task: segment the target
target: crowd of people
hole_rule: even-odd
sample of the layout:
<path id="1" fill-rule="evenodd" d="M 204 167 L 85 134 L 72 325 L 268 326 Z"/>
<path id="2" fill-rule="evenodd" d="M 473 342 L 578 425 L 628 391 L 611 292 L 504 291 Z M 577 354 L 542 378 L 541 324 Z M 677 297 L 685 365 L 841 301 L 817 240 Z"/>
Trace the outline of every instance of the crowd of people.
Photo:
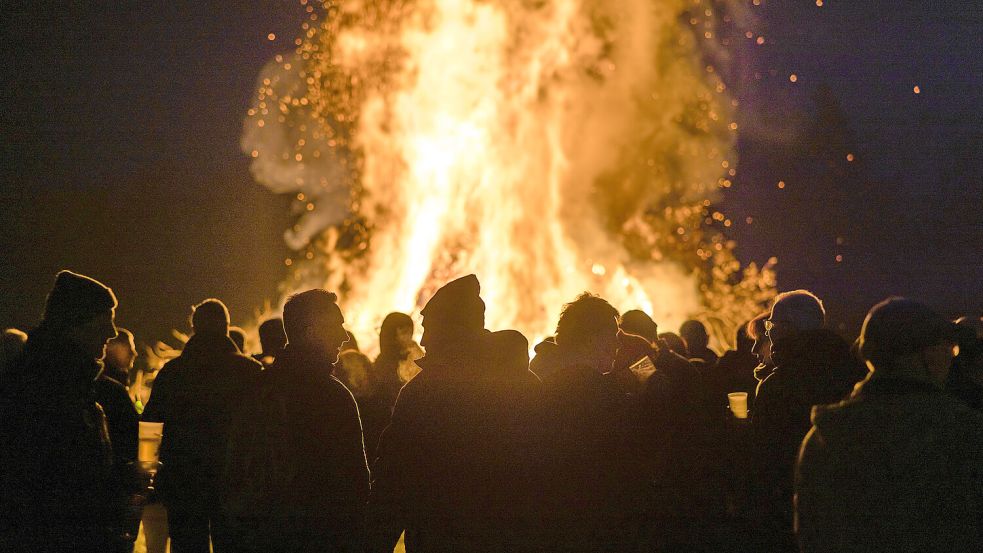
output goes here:
<path id="1" fill-rule="evenodd" d="M 601 297 L 585 293 L 564 306 L 554 335 L 535 345 L 533 359 L 527 338 L 515 330 L 487 331 L 478 278 L 470 274 L 440 288 L 421 310 L 423 333 L 417 345 L 411 316 L 392 312 L 382 323 L 376 360 L 359 351 L 334 293 L 315 288 L 289 297 L 281 315 L 258 326 L 262 351 L 249 356 L 243 331 L 231 326 L 228 308 L 215 298 L 193 306 L 191 336 L 179 354 L 153 375 L 134 370 L 134 335 L 115 326 L 116 295 L 93 278 L 62 270 L 57 276 L 38 326 L 29 332 L 4 331 L 0 363 L 0 550 L 131 552 L 142 520 L 149 551 L 161 550 L 168 536 L 173 553 L 296 551 L 392 552 L 402 536 L 407 551 L 610 551 L 703 552 L 982 551 L 983 535 L 983 320 L 969 316 L 952 323 L 918 301 L 893 297 L 872 307 L 854 344 L 827 328 L 823 301 L 804 289 L 782 293 L 758 316 L 736 330 L 736 349 L 716 354 L 705 325 L 693 319 L 667 334 L 642 310 L 620 313 Z M 158 462 L 149 467 L 137 458 L 140 422 L 163 423 Z M 728 396 L 746 394 L 749 412 L 731 409 Z"/>

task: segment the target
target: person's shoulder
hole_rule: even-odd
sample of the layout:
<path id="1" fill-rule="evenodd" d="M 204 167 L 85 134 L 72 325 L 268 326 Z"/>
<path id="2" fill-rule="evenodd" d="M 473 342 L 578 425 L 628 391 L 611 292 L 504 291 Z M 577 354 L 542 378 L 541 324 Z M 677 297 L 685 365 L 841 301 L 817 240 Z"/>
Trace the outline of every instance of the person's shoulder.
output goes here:
<path id="1" fill-rule="evenodd" d="M 97 392 L 103 394 L 123 395 L 128 397 L 126 387 L 118 381 L 106 375 L 101 375 L 94 381 L 93 385 Z"/>
<path id="2" fill-rule="evenodd" d="M 257 374 L 263 370 L 263 365 L 255 359 L 247 355 L 237 352 L 231 352 L 229 354 L 231 361 L 237 369 L 249 371 Z"/>

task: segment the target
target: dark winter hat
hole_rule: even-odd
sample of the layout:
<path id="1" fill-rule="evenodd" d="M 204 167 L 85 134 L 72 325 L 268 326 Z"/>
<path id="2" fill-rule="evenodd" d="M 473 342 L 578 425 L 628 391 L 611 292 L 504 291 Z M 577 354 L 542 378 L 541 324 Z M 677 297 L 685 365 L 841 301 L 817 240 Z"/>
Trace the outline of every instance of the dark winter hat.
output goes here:
<path id="1" fill-rule="evenodd" d="M 43 316 L 45 323 L 55 325 L 67 325 L 79 323 L 117 307 L 117 300 L 111 289 L 99 282 L 89 277 L 66 270 L 62 270 L 57 274 L 54 285 L 47 298 Z"/>
<path id="2" fill-rule="evenodd" d="M 875 364 L 894 358 L 911 354 L 946 341 L 955 341 L 957 329 L 955 324 L 947 320 L 922 303 L 907 298 L 893 297 L 880 302 L 872 308 L 865 319 L 861 332 L 860 347 L 863 357 Z"/>
<path id="3" fill-rule="evenodd" d="M 483 329 L 485 306 L 479 295 L 480 291 L 480 285 L 476 275 L 471 274 L 452 281 L 440 288 L 428 302 L 420 313 L 429 322 L 458 326 L 473 330 Z"/>

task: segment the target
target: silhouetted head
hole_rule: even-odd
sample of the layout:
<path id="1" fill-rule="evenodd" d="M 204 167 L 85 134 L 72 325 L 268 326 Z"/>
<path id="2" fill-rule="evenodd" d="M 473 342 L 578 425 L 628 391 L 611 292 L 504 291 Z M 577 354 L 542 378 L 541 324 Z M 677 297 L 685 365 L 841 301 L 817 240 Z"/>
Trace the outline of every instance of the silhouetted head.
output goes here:
<path id="1" fill-rule="evenodd" d="M 683 338 L 674 333 L 668 332 L 664 333 L 661 333 L 657 336 L 660 340 L 664 341 L 671 351 L 681 356 L 688 358 L 689 356 L 687 345 Z"/>
<path id="2" fill-rule="evenodd" d="M 926 377 L 941 386 L 946 380 L 953 357 L 958 328 L 924 304 L 907 298 L 893 297 L 879 303 L 872 308 L 866 317 L 861 331 L 860 344 L 861 353 L 871 369 L 887 375 L 900 374 Z"/>
<path id="3" fill-rule="evenodd" d="M 379 336 L 380 350 L 380 355 L 386 356 L 399 357 L 413 344 L 413 338 L 414 324 L 412 319 L 409 315 L 398 312 L 392 312 L 385 317 L 382 323 Z"/>
<path id="4" fill-rule="evenodd" d="M 449 282 L 438 290 L 422 310 L 424 333 L 420 344 L 429 350 L 434 346 L 441 347 L 445 344 L 452 347 L 463 342 L 467 343 L 483 331 L 485 306 L 479 295 L 481 287 L 476 276 L 472 274 Z"/>
<path id="5" fill-rule="evenodd" d="M 246 332 L 238 326 L 230 326 L 228 332 L 229 337 L 236 346 L 240 353 L 245 353 Z"/>
<path id="6" fill-rule="evenodd" d="M 770 316 L 770 312 L 762 312 L 746 324 L 746 331 L 749 337 L 753 341 L 752 352 L 758 359 L 762 363 L 771 363 L 771 344 L 766 332 L 765 322 Z"/>
<path id="7" fill-rule="evenodd" d="M 822 302 L 817 296 L 806 290 L 797 290 L 779 294 L 774 301 L 769 318 L 766 322 L 766 333 L 773 342 L 777 342 L 800 332 L 820 329 L 825 326 L 825 312 Z"/>
<path id="8" fill-rule="evenodd" d="M 619 347 L 614 365 L 615 370 L 626 369 L 646 356 L 652 356 L 655 352 L 651 342 L 644 337 L 628 333 L 623 331 L 619 333 Z"/>
<path id="9" fill-rule="evenodd" d="M 629 310 L 621 316 L 620 328 L 626 333 L 643 337 L 653 344 L 658 338 L 658 328 L 656 323 L 644 312 L 640 310 Z"/>
<path id="10" fill-rule="evenodd" d="M 283 322 L 281 318 L 272 318 L 265 321 L 260 325 L 258 331 L 263 355 L 276 355 L 285 345 L 287 341 L 286 335 L 283 328 Z"/>
<path id="11" fill-rule="evenodd" d="M 283 325 L 288 341 L 288 346 L 322 355 L 331 363 L 336 363 L 340 349 L 347 339 L 347 331 L 343 328 L 344 318 L 338 305 L 336 295 L 323 289 L 312 289 L 289 297 L 283 308 Z"/>
<path id="12" fill-rule="evenodd" d="M 572 302 L 565 305 L 560 315 L 555 335 L 557 345 L 567 362 L 590 367 L 601 372 L 611 371 L 618 349 L 618 311 L 601 297 L 585 292 Z"/>
<path id="13" fill-rule="evenodd" d="M 229 324 L 230 319 L 228 310 L 223 302 L 214 298 L 209 298 L 194 306 L 191 320 L 194 334 L 206 336 L 228 336 Z"/>
<path id="14" fill-rule="evenodd" d="M 681 325 L 679 334 L 685 341 L 687 345 L 687 349 L 691 352 L 699 352 L 705 350 L 708 344 L 709 338 L 706 328 L 703 323 L 697 320 L 687 320 Z"/>
<path id="15" fill-rule="evenodd" d="M 71 343 L 87 357 L 100 360 L 104 355 L 106 342 L 117 334 L 114 322 L 117 299 L 110 289 L 92 278 L 64 270 L 57 274 L 54 285 L 47 298 L 43 317 L 42 326 Z"/>
<path id="16" fill-rule="evenodd" d="M 4 330 L 0 339 L 0 373 L 2 373 L 11 362 L 22 352 L 28 337 L 26 333 L 14 328 L 9 328 Z"/>
<path id="17" fill-rule="evenodd" d="M 504 330 L 490 333 L 485 337 L 486 343 L 487 357 L 494 371 L 513 373 L 527 371 L 529 367 L 529 343 L 523 334 L 515 330 Z"/>
<path id="18" fill-rule="evenodd" d="M 118 328 L 116 336 L 107 342 L 104 363 L 107 368 L 127 375 L 133 367 L 137 355 L 134 338 L 131 332 L 124 328 Z"/>

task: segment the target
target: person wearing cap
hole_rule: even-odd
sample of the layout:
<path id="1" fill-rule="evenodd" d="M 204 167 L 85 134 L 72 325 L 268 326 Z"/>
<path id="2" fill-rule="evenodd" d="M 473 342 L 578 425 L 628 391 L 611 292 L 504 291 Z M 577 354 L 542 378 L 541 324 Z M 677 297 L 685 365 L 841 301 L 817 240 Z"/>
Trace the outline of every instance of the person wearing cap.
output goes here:
<path id="1" fill-rule="evenodd" d="M 0 494 L 0 551 L 125 551 L 130 544 L 124 537 L 125 478 L 119 466 L 113 463 L 112 445 L 105 430 L 106 419 L 93 394 L 93 382 L 100 373 L 106 342 L 117 334 L 114 322 L 117 299 L 111 290 L 94 279 L 67 270 L 59 272 L 48 296 L 40 325 L 30 333 L 22 353 L 0 385 Z"/>
<path id="2" fill-rule="evenodd" d="M 839 401 L 848 395 L 855 384 L 867 375 L 862 363 L 850 352 L 850 345 L 841 337 L 825 327 L 825 310 L 820 299 L 805 289 L 779 294 L 774 300 L 769 318 L 765 322 L 766 333 L 771 342 L 771 355 L 776 369 L 759 385 L 751 414 L 750 451 L 754 458 L 749 494 L 756 530 L 755 536 L 761 540 L 760 549 L 794 547 L 792 516 L 793 476 L 796 456 L 801 442 L 811 425 L 809 419 L 812 406 Z"/>
<path id="3" fill-rule="evenodd" d="M 156 377 L 151 395 L 142 415 L 142 421 L 165 423 L 159 456 L 162 464 L 154 485 L 167 509 L 171 546 L 174 553 L 196 552 L 209 553 L 209 536 L 217 553 L 228 547 L 228 529 L 219 509 L 219 477 L 231 425 L 243 397 L 255 384 L 261 370 L 259 363 L 241 353 L 229 337 L 229 314 L 225 305 L 218 299 L 207 299 L 193 307 L 191 319 L 193 334 L 178 357 L 165 364 Z"/>
<path id="4" fill-rule="evenodd" d="M 952 362 L 956 335 L 955 326 L 923 304 L 905 298 L 891 298 L 872 307 L 863 324 L 859 347 L 871 373 L 844 402 L 813 408 L 812 426 L 801 447 L 796 474 L 796 524 L 799 543 L 803 553 L 836 552 L 983 552 L 983 416 L 942 390 Z"/>
<path id="5" fill-rule="evenodd" d="M 484 328 L 485 305 L 480 296 L 480 283 L 474 274 L 451 281 L 437 291 L 422 310 L 424 357 L 416 362 L 422 370 L 400 390 L 389 426 L 384 430 L 378 446 L 378 457 L 372 466 L 373 484 L 369 504 L 370 551 L 391 551 L 404 530 L 406 551 L 522 551 L 537 539 L 529 532 L 542 530 L 531 524 L 526 505 L 537 496 L 531 463 L 541 458 L 535 437 L 544 425 L 535 416 L 543 401 L 537 378 L 529 372 L 527 354 L 515 355 L 516 350 L 529 347 L 522 335 L 489 333 Z"/>

